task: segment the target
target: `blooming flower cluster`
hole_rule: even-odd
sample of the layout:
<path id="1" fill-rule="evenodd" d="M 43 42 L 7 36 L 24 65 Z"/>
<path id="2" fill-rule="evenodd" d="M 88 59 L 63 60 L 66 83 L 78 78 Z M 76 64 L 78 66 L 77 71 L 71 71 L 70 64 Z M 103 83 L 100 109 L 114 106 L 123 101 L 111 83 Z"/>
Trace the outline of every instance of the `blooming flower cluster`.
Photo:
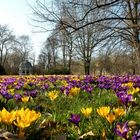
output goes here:
<path id="1" fill-rule="evenodd" d="M 114 122 L 116 119 L 120 117 L 125 115 L 126 113 L 124 109 L 122 108 L 113 108 L 113 112 L 111 112 L 111 110 L 109 106 L 103 106 L 105 107 L 101 107 L 97 109 L 97 113 L 102 117 L 107 119 L 106 120 L 110 123 Z"/>
<path id="2" fill-rule="evenodd" d="M 130 139 L 137 140 L 140 136 L 139 123 L 140 125 L 139 116 L 139 110 L 140 102 L 139 104 L 140 94 L 140 76 L 134 76 L 130 75 L 124 76 L 103 76 L 95 77 L 90 75 L 82 76 L 71 75 L 67 76 L 26 76 L 0 77 L 0 106 L 1 110 L 0 113 L 0 117 L 1 127 L 5 129 L 2 124 L 10 125 L 18 128 L 20 135 L 23 135 L 26 128 L 30 129 L 31 124 L 39 118 L 46 120 L 43 124 L 43 129 L 39 130 L 39 132 L 44 134 L 49 135 L 48 133 L 53 135 L 61 133 L 62 131 L 75 139 L 83 137 L 98 136 L 94 139 L 117 139 L 116 137 L 118 136 L 124 139 Z M 130 122 L 136 122 L 136 124 L 130 127 Z M 57 133 L 53 131 L 56 129 Z M 12 110 L 10 112 L 7 110 Z M 27 132 L 30 133 L 31 131 Z"/>
<path id="3" fill-rule="evenodd" d="M 28 108 L 26 109 L 22 108 L 19 110 L 12 110 L 11 112 L 7 111 L 4 107 L 1 112 L 0 110 L 0 122 L 10 125 L 13 124 L 18 127 L 19 127 L 20 130 L 24 130 L 23 129 L 28 127 L 30 126 L 32 122 L 36 121 L 41 115 L 41 113 L 37 112 L 36 112 L 33 110 L 29 110 Z"/>

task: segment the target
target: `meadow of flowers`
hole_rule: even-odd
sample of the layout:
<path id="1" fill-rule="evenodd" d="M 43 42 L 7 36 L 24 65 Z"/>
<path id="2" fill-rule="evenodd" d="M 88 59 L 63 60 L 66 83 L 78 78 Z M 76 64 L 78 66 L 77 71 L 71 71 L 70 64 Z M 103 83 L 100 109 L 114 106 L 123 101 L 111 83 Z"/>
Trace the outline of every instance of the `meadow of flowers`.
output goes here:
<path id="1" fill-rule="evenodd" d="M 104 76 L 96 77 L 88 75 L 86 76 L 78 76 L 74 75 L 68 76 L 4 76 L 0 77 L 0 139 L 19 140 L 57 140 L 75 140 L 79 139 L 96 140 L 140 140 L 140 76 L 134 76 L 130 75 L 124 76 Z"/>

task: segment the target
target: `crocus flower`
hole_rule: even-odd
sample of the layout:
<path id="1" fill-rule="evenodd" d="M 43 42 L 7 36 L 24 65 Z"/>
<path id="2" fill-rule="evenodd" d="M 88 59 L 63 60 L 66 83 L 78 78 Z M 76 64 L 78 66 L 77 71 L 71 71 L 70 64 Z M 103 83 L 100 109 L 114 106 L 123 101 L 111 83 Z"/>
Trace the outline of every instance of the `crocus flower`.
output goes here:
<path id="1" fill-rule="evenodd" d="M 131 88 L 127 91 L 127 94 L 132 94 L 132 96 L 135 92 L 136 93 L 140 91 L 140 88 L 136 87 L 136 88 L 133 87 Z"/>
<path id="2" fill-rule="evenodd" d="M 29 96 L 25 96 L 21 98 L 22 102 L 26 103 L 27 102 L 28 102 L 30 97 Z"/>
<path id="3" fill-rule="evenodd" d="M 93 87 L 91 86 L 86 86 L 85 89 L 86 92 L 91 93 L 93 89 Z"/>
<path id="4" fill-rule="evenodd" d="M 54 101 L 58 96 L 58 91 L 56 90 L 54 90 L 49 92 L 48 91 L 47 95 L 50 99 L 50 100 Z"/>
<path id="5" fill-rule="evenodd" d="M 82 108 L 81 110 L 82 114 L 86 117 L 89 117 L 91 115 L 92 111 L 92 107 L 88 108 Z"/>
<path id="6" fill-rule="evenodd" d="M 63 80 L 61 82 L 62 86 L 67 86 L 68 85 L 67 81 Z"/>
<path id="7" fill-rule="evenodd" d="M 34 98 L 37 96 L 37 91 L 35 90 L 30 92 L 30 96 Z"/>
<path id="8" fill-rule="evenodd" d="M 135 131 L 134 135 L 132 136 L 132 140 L 139 140 L 140 138 L 140 130 L 136 130 L 138 131 Z"/>
<path id="9" fill-rule="evenodd" d="M 125 124 L 119 123 L 117 123 L 115 129 L 115 133 L 122 138 L 126 138 L 127 136 L 128 131 L 129 132 L 128 122 L 123 123 Z"/>
<path id="10" fill-rule="evenodd" d="M 14 97 L 10 94 L 6 94 L 4 97 L 8 100 L 12 99 Z"/>
<path id="11" fill-rule="evenodd" d="M 106 118 L 110 124 L 116 119 L 115 115 L 112 113 L 111 113 L 107 115 Z"/>
<path id="12" fill-rule="evenodd" d="M 79 114 L 71 114 L 69 119 L 68 120 L 72 123 L 73 123 L 78 126 L 79 126 L 79 123 L 81 119 Z"/>
<path id="13" fill-rule="evenodd" d="M 29 127 L 32 122 L 33 122 L 41 116 L 40 112 L 37 112 L 37 113 L 33 110 L 29 110 L 28 108 L 26 109 L 22 108 L 19 110 L 17 110 L 16 114 L 16 118 L 14 124 L 20 128 L 25 129 L 23 128 Z"/>
<path id="14" fill-rule="evenodd" d="M 113 112 L 115 113 L 115 117 L 117 118 L 126 114 L 125 110 L 122 108 L 115 108 L 117 109 L 113 108 Z"/>
<path id="15" fill-rule="evenodd" d="M 130 88 L 131 87 L 133 87 L 133 83 L 131 82 L 127 82 L 129 83 L 123 83 L 122 86 L 126 86 Z"/>
<path id="16" fill-rule="evenodd" d="M 14 97 L 16 100 L 21 100 L 22 96 L 19 94 L 15 94 Z"/>
<path id="17" fill-rule="evenodd" d="M 80 88 L 74 87 L 72 88 L 71 88 L 68 95 L 73 96 L 78 95 L 80 91 Z"/>
<path id="18" fill-rule="evenodd" d="M 15 89 L 11 88 L 13 89 L 8 89 L 8 93 L 12 95 L 14 95 Z"/>
<path id="19" fill-rule="evenodd" d="M 133 98 L 131 94 L 127 95 L 129 94 L 125 94 L 121 96 L 121 100 L 123 104 L 124 103 L 125 105 L 129 105 L 127 104 L 132 101 L 132 97 Z"/>
<path id="20" fill-rule="evenodd" d="M 109 113 L 110 111 L 110 107 L 108 106 L 109 107 L 104 106 L 106 107 L 99 107 L 99 109 L 97 109 L 97 113 L 101 116 L 105 118 Z"/>
<path id="21" fill-rule="evenodd" d="M 65 88 L 63 85 L 62 87 L 60 87 L 61 92 L 64 92 Z"/>
<path id="22" fill-rule="evenodd" d="M 16 116 L 14 122 L 14 126 L 15 124 L 18 128 L 19 126 L 19 137 L 23 137 L 25 133 L 24 129 L 30 126 L 31 123 L 38 119 L 41 115 L 41 113 L 39 112 L 35 112 L 34 110 L 30 110 L 27 108 L 28 109 L 21 108 L 20 110 L 14 111 L 16 112 Z"/>
<path id="23" fill-rule="evenodd" d="M 12 123 L 15 118 L 15 114 L 13 113 L 8 112 L 4 107 L 2 111 L 0 111 L 0 118 L 1 122 L 8 124 L 12 124 Z"/>
<path id="24" fill-rule="evenodd" d="M 128 94 L 122 91 L 120 92 L 118 92 L 116 93 L 121 102 L 122 103 L 127 106 L 128 106 L 128 103 L 132 102 L 133 98 L 132 94 Z"/>
<path id="25" fill-rule="evenodd" d="M 45 90 L 47 90 L 49 86 L 48 84 L 44 84 L 43 86 L 42 84 L 42 88 Z"/>
<path id="26" fill-rule="evenodd" d="M 19 90 L 22 86 L 21 85 L 17 85 L 16 84 L 15 89 Z"/>

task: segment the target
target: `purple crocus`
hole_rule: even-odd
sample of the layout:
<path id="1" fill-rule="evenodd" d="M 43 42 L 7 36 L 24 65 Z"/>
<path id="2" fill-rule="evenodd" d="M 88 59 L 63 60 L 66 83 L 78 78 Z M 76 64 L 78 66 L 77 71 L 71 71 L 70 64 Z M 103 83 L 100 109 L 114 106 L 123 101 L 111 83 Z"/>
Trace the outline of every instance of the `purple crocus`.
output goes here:
<path id="1" fill-rule="evenodd" d="M 120 100 L 121 102 L 122 103 L 127 106 L 128 106 L 129 103 L 132 102 L 133 96 L 131 94 L 127 94 L 126 91 L 119 91 L 121 92 L 116 92 L 116 94 Z"/>
<path id="2" fill-rule="evenodd" d="M 61 92 L 64 92 L 65 88 L 63 85 L 62 87 L 60 87 Z"/>
<path id="3" fill-rule="evenodd" d="M 6 90 L 2 89 L 0 92 L 3 97 L 5 97 L 8 93 Z"/>
<path id="4" fill-rule="evenodd" d="M 21 100 L 22 96 L 19 94 L 15 94 L 14 97 L 16 100 Z"/>
<path id="5" fill-rule="evenodd" d="M 93 87 L 89 85 L 90 86 L 86 86 L 85 89 L 86 92 L 91 93 L 93 89 Z"/>
<path id="6" fill-rule="evenodd" d="M 78 126 L 79 126 L 79 123 L 81 119 L 79 114 L 71 114 L 69 120 L 68 118 L 69 122 L 73 123 Z"/>
<path id="7" fill-rule="evenodd" d="M 4 97 L 8 100 L 12 99 L 14 97 L 10 94 L 6 94 Z"/>
<path id="8" fill-rule="evenodd" d="M 132 136 L 132 140 L 140 140 L 140 130 L 136 130 L 138 131 L 135 131 L 134 135 Z"/>
<path id="9" fill-rule="evenodd" d="M 29 91 L 25 91 L 24 95 L 26 96 L 30 96 L 30 92 Z"/>
<path id="10" fill-rule="evenodd" d="M 49 85 L 47 84 L 43 84 L 42 87 L 43 90 L 47 90 L 49 87 Z"/>
<path id="11" fill-rule="evenodd" d="M 128 104 L 128 103 L 132 102 L 132 98 L 133 98 L 131 94 L 125 94 L 121 96 L 120 99 L 121 100 L 123 104 L 127 106 Z"/>
<path id="12" fill-rule="evenodd" d="M 0 93 L 2 96 L 8 100 L 13 98 L 14 97 L 5 90 L 1 90 Z"/>
<path id="13" fill-rule="evenodd" d="M 128 126 L 128 122 L 123 123 L 125 124 L 119 123 L 117 123 L 114 131 L 115 133 L 116 134 L 122 138 L 126 138 L 127 136 L 127 134 L 129 130 Z"/>
<path id="14" fill-rule="evenodd" d="M 16 89 L 18 90 L 22 87 L 20 85 L 16 85 L 15 88 Z"/>
<path id="15" fill-rule="evenodd" d="M 35 90 L 30 92 L 30 96 L 34 98 L 37 96 L 37 91 Z"/>

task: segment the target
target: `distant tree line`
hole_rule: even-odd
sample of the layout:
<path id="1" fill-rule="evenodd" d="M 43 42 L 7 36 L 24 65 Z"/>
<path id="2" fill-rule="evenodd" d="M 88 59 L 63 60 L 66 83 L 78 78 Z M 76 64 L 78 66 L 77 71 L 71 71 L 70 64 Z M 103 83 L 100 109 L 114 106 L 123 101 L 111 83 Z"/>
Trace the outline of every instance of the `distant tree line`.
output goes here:
<path id="1" fill-rule="evenodd" d="M 42 47 L 40 53 L 36 62 L 31 50 L 30 38 L 27 36 L 22 36 L 18 37 L 14 36 L 7 26 L 0 26 L 4 31 L 1 31 L 0 36 L 0 48 L 0 63 L 5 69 L 7 73 L 17 73 L 18 66 L 21 61 L 28 57 L 33 62 L 34 73 L 39 74 L 70 74 L 96 74 L 100 75 L 105 74 L 140 74 L 140 0 L 52 0 L 52 2 L 48 2 L 47 0 L 37 0 L 32 4 L 28 4 L 32 11 L 32 16 L 30 22 L 35 28 L 35 32 L 44 32 L 49 33 L 49 37 L 46 37 L 46 41 L 42 42 Z M 6 35 L 2 34 L 5 32 Z"/>

